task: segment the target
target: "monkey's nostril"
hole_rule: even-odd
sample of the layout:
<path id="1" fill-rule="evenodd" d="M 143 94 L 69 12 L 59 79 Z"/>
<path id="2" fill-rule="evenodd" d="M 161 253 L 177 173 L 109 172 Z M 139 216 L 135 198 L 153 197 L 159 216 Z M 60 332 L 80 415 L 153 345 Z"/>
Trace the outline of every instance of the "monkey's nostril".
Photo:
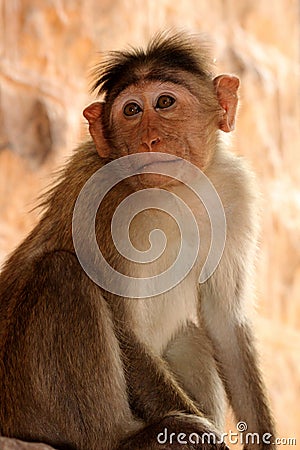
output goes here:
<path id="1" fill-rule="evenodd" d="M 150 143 L 151 147 L 155 145 L 160 142 L 160 138 L 158 136 L 155 140 L 154 138 Z"/>

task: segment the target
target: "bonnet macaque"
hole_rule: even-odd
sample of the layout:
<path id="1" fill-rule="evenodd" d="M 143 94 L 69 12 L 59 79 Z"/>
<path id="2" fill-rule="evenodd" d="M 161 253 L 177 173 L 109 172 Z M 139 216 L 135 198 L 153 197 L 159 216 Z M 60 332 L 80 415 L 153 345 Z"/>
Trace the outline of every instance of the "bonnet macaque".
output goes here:
<path id="1" fill-rule="evenodd" d="M 103 98 L 84 109 L 92 139 L 81 145 L 69 161 L 56 185 L 48 195 L 40 222 L 4 265 L 0 280 L 0 432 L 4 436 L 46 443 L 58 449 L 79 450 L 138 450 L 227 448 L 221 439 L 228 399 L 237 420 L 247 423 L 247 432 L 259 433 L 260 441 L 243 445 L 246 450 L 275 448 L 273 444 L 261 440 L 265 432 L 274 435 L 274 428 L 257 359 L 247 312 L 251 301 L 251 278 L 257 237 L 256 187 L 252 176 L 240 158 L 230 154 L 220 135 L 234 130 L 239 79 L 231 75 L 214 76 L 209 54 L 202 39 L 182 33 L 176 34 L 163 33 L 152 39 L 147 48 L 113 53 L 98 67 L 95 88 Z M 146 161 L 138 174 L 125 178 L 110 190 L 101 204 L 95 220 L 95 232 L 99 248 L 110 266 L 129 278 L 153 276 L 150 292 L 156 277 L 173 263 L 182 241 L 190 237 L 181 236 L 176 223 L 162 208 L 151 208 L 134 215 L 129 231 L 118 222 L 116 235 L 122 244 L 128 231 L 133 247 L 142 252 L 149 250 L 149 237 L 152 230 L 162 229 L 167 239 L 165 251 L 157 259 L 139 264 L 126 258 L 116 248 L 111 235 L 111 225 L 115 211 L 130 195 L 148 190 L 149 196 L 171 194 L 187 203 L 199 229 L 200 245 L 194 264 L 183 279 L 174 281 L 174 286 L 156 295 L 127 296 L 120 294 L 118 284 L 111 292 L 92 280 L 78 259 L 72 236 L 74 206 L 83 187 L 98 170 L 136 154 L 143 155 Z M 182 160 L 203 172 L 218 194 L 226 218 L 226 240 L 223 253 L 213 273 L 202 283 L 199 278 L 209 250 L 212 233 L 206 208 L 180 179 Z M 169 169 L 173 165 L 175 177 L 163 174 L 158 169 L 162 166 Z M 214 436 L 216 441 L 210 444 L 202 439 L 205 432 Z M 78 229 L 85 227 L 85 218 L 80 219 Z"/>

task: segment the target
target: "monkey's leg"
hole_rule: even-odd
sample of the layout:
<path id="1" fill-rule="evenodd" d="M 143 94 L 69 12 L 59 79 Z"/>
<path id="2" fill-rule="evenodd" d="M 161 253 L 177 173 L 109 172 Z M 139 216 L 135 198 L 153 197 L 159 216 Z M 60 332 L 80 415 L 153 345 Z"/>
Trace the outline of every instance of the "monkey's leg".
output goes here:
<path id="1" fill-rule="evenodd" d="M 188 435 L 195 433 L 199 436 L 199 442 L 194 443 L 188 442 L 190 449 L 222 449 L 226 447 L 220 438 L 219 433 L 214 424 L 210 421 L 187 395 L 174 377 L 167 363 L 160 357 L 154 354 L 131 333 L 127 330 L 123 330 L 122 337 L 120 337 L 122 351 L 125 355 L 126 367 L 125 373 L 127 380 L 130 402 L 135 413 L 150 425 L 129 438 L 119 449 L 134 450 L 140 449 L 147 450 L 166 449 L 171 448 L 175 450 L 182 449 L 182 445 L 175 440 L 183 434 Z M 171 446 L 169 440 L 163 448 L 156 438 L 163 433 L 168 434 L 170 439 L 175 439 Z M 201 441 L 201 436 L 205 433 L 210 434 L 212 442 L 209 446 Z M 189 414 L 181 414 L 184 412 Z"/>
<path id="2" fill-rule="evenodd" d="M 216 362 L 213 356 L 213 349 L 204 331 L 197 327 L 191 323 L 178 334 L 169 344 L 164 354 L 164 358 L 168 363 L 177 381 L 191 399 L 195 402 L 197 406 L 204 414 L 208 418 L 213 422 L 218 429 L 222 429 L 224 425 L 226 406 L 226 396 L 224 387 L 219 375 Z"/>
<path id="3" fill-rule="evenodd" d="M 118 343 L 114 333 L 109 310 L 97 287 L 84 273 L 74 255 L 60 251 L 48 254 L 32 264 L 31 274 L 18 292 L 14 293 L 18 303 L 11 316 L 8 334 L 4 346 L 3 371 L 1 388 L 0 421 L 2 434 L 30 441 L 38 441 L 48 443 L 58 449 L 79 450 L 110 450 L 116 448 L 119 441 L 136 429 L 128 404 L 125 381 Z"/>
<path id="4" fill-rule="evenodd" d="M 173 411 L 179 411 L 204 417 L 202 413 L 191 399 L 186 394 L 177 382 L 165 361 L 160 356 L 155 354 L 147 347 L 143 343 L 139 342 L 136 336 L 130 330 L 124 330 L 120 338 L 120 346 L 125 359 L 126 368 L 125 374 L 129 391 L 130 404 L 135 413 L 139 416 L 146 422 L 153 422 L 169 413 Z"/>

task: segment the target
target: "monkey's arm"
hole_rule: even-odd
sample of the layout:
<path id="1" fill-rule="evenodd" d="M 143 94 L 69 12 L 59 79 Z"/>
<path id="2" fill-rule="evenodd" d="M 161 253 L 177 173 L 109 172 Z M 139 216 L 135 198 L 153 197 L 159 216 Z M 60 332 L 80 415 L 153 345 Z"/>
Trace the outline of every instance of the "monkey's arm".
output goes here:
<path id="1" fill-rule="evenodd" d="M 203 416 L 192 401 L 185 393 L 175 380 L 166 363 L 163 359 L 156 355 L 142 343 L 138 341 L 135 335 L 129 330 L 123 330 L 119 339 L 122 352 L 124 357 L 126 370 L 125 373 L 128 387 L 131 406 L 135 412 L 139 414 L 145 421 L 152 421 L 164 416 L 173 411 L 179 411 L 197 415 L 200 417 Z M 210 424 L 204 418 L 204 423 Z"/>
<path id="2" fill-rule="evenodd" d="M 228 450 L 227 446 L 223 442 L 220 433 L 212 422 L 204 416 L 182 389 L 177 382 L 170 371 L 165 361 L 151 352 L 151 350 L 145 347 L 142 343 L 138 342 L 136 337 L 132 334 L 123 331 L 121 347 L 125 364 L 125 375 L 127 383 L 130 405 L 133 411 L 147 423 L 154 424 L 154 431 L 156 422 L 159 426 L 155 436 L 164 428 L 164 424 L 170 430 L 189 433 L 196 433 L 200 436 L 203 434 L 215 435 L 217 442 L 214 448 L 216 449 Z M 202 444 L 199 448 L 207 449 Z M 129 441 L 128 449 L 132 448 Z M 146 448 L 142 446 L 138 448 Z"/>
<path id="3" fill-rule="evenodd" d="M 31 440 L 45 442 L 59 448 L 63 446 L 70 448 L 95 450 L 101 448 L 109 449 L 115 447 L 120 439 L 126 436 L 131 415 L 128 405 L 118 343 L 113 332 L 113 326 L 108 308 L 97 287 L 88 278 L 82 270 L 75 256 L 67 251 L 54 251 L 42 256 L 32 264 L 24 261 L 22 268 L 23 277 L 19 276 L 20 260 L 13 258 L 2 276 L 0 287 L 1 298 L 5 299 L 10 297 L 9 304 L 13 305 L 13 295 L 17 300 L 7 331 L 5 341 L 1 342 L 4 364 L 0 361 L 0 385 L 4 387 L 0 391 L 0 414 L 1 434 Z M 12 274 L 16 271 L 18 279 Z"/>
<path id="4" fill-rule="evenodd" d="M 269 433 L 273 436 L 265 435 L 272 443 L 275 437 L 274 426 L 265 392 L 264 384 L 258 365 L 258 360 L 251 328 L 245 310 L 245 305 L 247 290 L 248 278 L 251 262 L 247 257 L 246 245 L 242 247 L 243 251 L 238 254 L 233 242 L 227 242 L 225 251 L 219 266 L 215 273 L 201 288 L 201 315 L 215 351 L 215 357 L 218 363 L 229 399 L 235 414 L 237 421 L 247 422 L 247 432 L 259 433 L 261 439 L 264 433 Z M 243 448 L 251 449 L 274 448 L 261 441 L 260 446 L 250 445 Z M 234 254 L 229 253 L 234 249 Z"/>

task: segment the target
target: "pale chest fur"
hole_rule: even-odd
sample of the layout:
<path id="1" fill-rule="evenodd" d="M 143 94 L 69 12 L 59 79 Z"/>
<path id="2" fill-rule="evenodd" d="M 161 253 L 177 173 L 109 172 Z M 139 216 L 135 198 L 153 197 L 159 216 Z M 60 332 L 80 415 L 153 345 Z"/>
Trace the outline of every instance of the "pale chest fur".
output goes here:
<path id="1" fill-rule="evenodd" d="M 134 300 L 134 316 L 135 314 L 134 324 L 135 332 L 139 338 L 157 353 L 161 354 L 169 342 L 184 325 L 189 321 L 193 322 L 197 324 L 197 307 L 198 303 L 196 283 L 187 278 L 176 287 L 168 292 L 152 298 Z"/>
<path id="2" fill-rule="evenodd" d="M 199 308 L 198 291 L 199 287 L 198 282 L 201 267 L 208 247 L 205 243 L 209 241 L 208 235 L 210 231 L 207 221 L 205 210 L 197 205 L 197 211 L 193 211 L 198 223 L 201 233 L 202 249 L 200 246 L 194 261 L 195 247 L 200 241 L 195 242 L 195 237 L 189 227 L 193 223 L 187 223 L 184 231 L 184 235 L 180 235 L 177 223 L 166 214 L 149 211 L 137 218 L 132 230 L 132 237 L 133 245 L 138 248 L 144 248 L 149 236 L 150 230 L 159 229 L 165 233 L 167 240 L 165 249 L 160 258 L 150 264 L 142 264 L 135 270 L 134 275 L 140 277 L 150 277 L 158 275 L 169 269 L 170 273 L 167 278 L 167 283 L 173 281 L 173 287 L 166 292 L 152 297 L 129 300 L 129 306 L 132 312 L 135 335 L 156 353 L 161 354 L 169 342 L 187 322 L 198 323 L 197 313 Z M 172 270 L 172 265 L 180 255 L 180 251 L 183 240 L 188 249 L 183 262 L 188 272 L 183 278 L 181 271 Z M 177 210 L 177 220 L 182 213 L 185 219 L 184 211 Z M 193 202 L 191 201 L 189 206 L 193 210 Z"/>

